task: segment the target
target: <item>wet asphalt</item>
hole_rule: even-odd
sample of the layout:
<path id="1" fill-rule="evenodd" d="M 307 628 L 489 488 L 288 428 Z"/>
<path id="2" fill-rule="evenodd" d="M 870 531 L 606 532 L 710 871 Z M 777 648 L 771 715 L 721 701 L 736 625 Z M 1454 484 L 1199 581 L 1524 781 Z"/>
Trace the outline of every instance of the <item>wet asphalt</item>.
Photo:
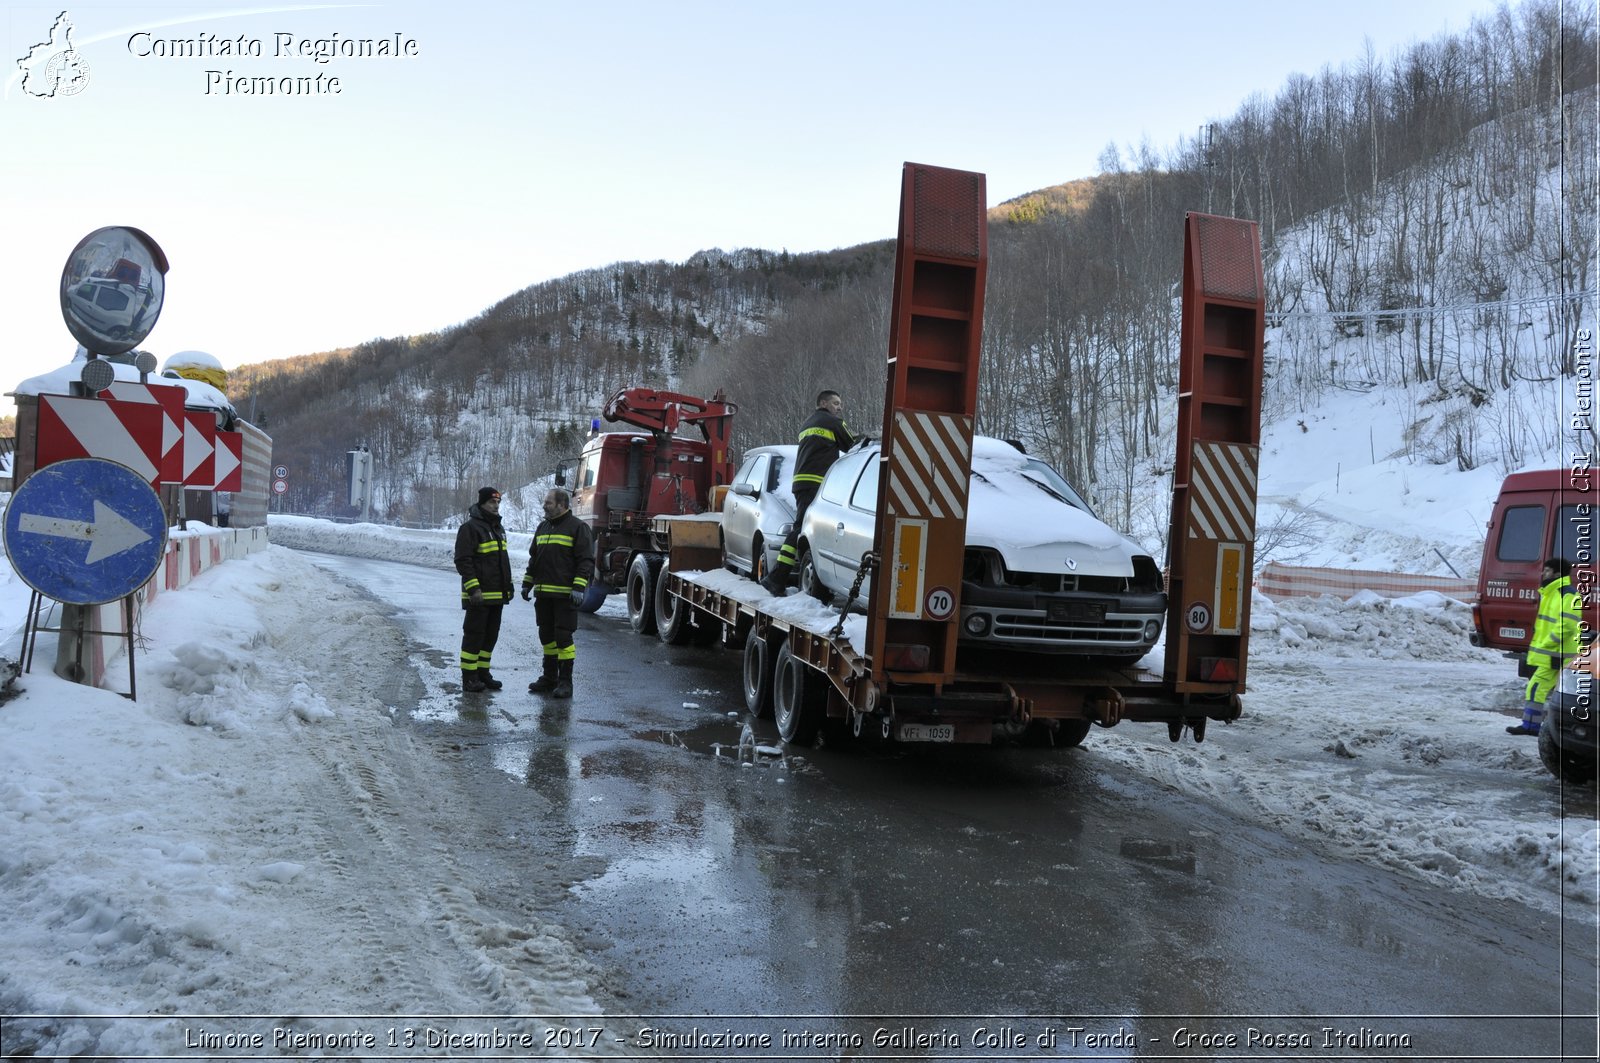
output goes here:
<path id="1" fill-rule="evenodd" d="M 478 793 L 493 830 L 525 839 L 562 885 L 542 907 L 573 932 L 602 976 L 597 997 L 610 1015 L 634 1015 L 640 1052 L 685 1050 L 652 1030 L 676 1031 L 700 1058 L 828 1058 L 879 1056 L 962 1058 L 1280 1058 L 1291 1055 L 1458 1058 L 1595 1057 L 1595 927 L 1440 888 L 1313 848 L 1136 777 L 1094 754 L 1095 744 L 1152 737 L 1094 730 L 1080 750 L 907 746 L 850 740 L 805 750 L 781 750 L 771 721 L 748 718 L 739 693 L 739 654 L 718 647 L 670 646 L 632 633 L 625 619 L 598 613 L 581 619 L 574 699 L 563 702 L 526 693 L 536 665 L 515 660 L 516 636 L 502 638 L 495 669 L 508 685 L 496 695 L 463 695 L 448 685 L 422 696 L 407 720 Z M 416 637 L 421 668 L 449 668 L 450 644 L 435 610 L 401 603 L 394 618 Z M 368 562 L 387 599 L 416 579 L 384 572 L 387 563 Z M 773 1042 L 722 1055 L 703 1041 L 728 1035 Z"/>

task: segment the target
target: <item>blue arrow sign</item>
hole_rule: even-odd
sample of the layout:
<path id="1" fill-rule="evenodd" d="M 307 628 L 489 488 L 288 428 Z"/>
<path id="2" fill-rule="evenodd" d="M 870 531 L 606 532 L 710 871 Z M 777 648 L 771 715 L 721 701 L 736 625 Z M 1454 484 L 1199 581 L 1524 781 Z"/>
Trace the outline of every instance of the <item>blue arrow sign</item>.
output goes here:
<path id="1" fill-rule="evenodd" d="M 118 600 L 141 588 L 156 572 L 164 559 L 168 528 L 160 500 L 148 482 L 133 470 L 109 460 L 86 458 L 55 462 L 32 473 L 14 493 L 5 513 L 3 534 L 6 553 L 23 582 L 45 596 L 64 603 L 90 605 Z"/>

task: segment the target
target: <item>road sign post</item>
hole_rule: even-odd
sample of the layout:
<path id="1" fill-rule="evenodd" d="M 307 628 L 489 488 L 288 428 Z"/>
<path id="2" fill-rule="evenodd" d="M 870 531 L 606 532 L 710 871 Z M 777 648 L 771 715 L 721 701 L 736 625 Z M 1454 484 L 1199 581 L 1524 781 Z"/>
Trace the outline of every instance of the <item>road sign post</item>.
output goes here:
<path id="1" fill-rule="evenodd" d="M 132 597 L 159 569 L 165 556 L 168 529 L 160 498 L 143 477 L 128 467 L 98 457 L 62 460 L 35 471 L 15 492 L 5 512 L 3 535 L 5 550 L 20 578 L 34 591 L 24 635 L 25 665 L 31 666 L 32 646 L 38 630 L 60 631 L 56 672 L 75 681 L 84 681 L 82 658 L 84 635 L 107 633 L 88 630 L 88 607 L 123 600 L 126 620 L 130 684 L 133 688 Z M 38 623 L 44 597 L 66 605 L 61 628 L 43 629 Z"/>

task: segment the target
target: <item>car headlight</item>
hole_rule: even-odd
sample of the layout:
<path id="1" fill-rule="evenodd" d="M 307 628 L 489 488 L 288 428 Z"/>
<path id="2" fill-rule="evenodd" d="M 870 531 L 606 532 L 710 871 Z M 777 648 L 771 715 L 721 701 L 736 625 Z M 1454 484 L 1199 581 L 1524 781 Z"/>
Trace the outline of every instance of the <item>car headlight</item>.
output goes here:
<path id="1" fill-rule="evenodd" d="M 1153 619 L 1146 622 L 1143 629 L 1143 640 L 1148 642 L 1153 641 L 1157 638 L 1161 629 L 1162 621 Z"/>
<path id="2" fill-rule="evenodd" d="M 985 637 L 989 633 L 991 624 L 989 614 L 982 612 L 972 612 L 967 615 L 963 623 L 964 628 L 967 634 L 975 638 Z"/>
<path id="3" fill-rule="evenodd" d="M 1572 669 L 1562 669 L 1559 675 L 1557 689 L 1562 693 L 1580 697 L 1592 697 L 1593 689 L 1593 675 L 1586 671 L 1580 671 Z"/>

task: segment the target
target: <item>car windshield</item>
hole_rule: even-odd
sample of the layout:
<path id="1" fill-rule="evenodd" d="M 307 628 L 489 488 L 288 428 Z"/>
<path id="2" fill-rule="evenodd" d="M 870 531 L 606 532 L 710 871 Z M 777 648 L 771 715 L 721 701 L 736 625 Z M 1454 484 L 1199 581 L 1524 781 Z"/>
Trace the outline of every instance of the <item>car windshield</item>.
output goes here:
<path id="1" fill-rule="evenodd" d="M 1035 458 L 1027 458 L 1019 470 L 1023 477 L 1050 497 L 1093 515 L 1093 511 L 1084 499 L 1048 464 Z M 992 483 L 975 465 L 972 473 L 973 477 Z"/>

